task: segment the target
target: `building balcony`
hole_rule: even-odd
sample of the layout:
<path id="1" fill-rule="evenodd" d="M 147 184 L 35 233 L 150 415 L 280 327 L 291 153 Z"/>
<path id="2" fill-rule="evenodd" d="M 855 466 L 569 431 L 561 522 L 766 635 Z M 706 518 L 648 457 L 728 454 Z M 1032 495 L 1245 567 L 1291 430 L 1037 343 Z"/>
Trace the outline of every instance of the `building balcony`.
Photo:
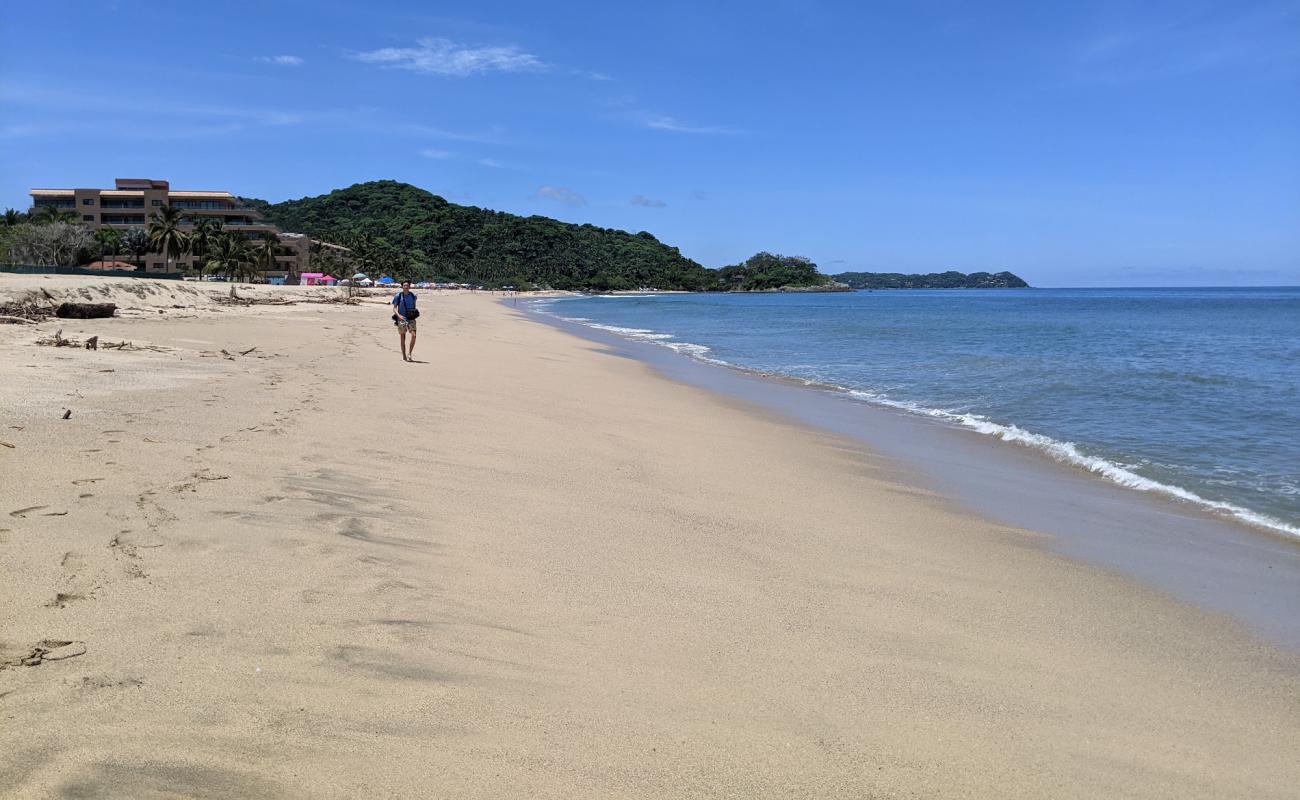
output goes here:
<path id="1" fill-rule="evenodd" d="M 232 211 L 240 210 L 244 208 L 227 202 L 219 201 L 193 201 L 171 200 L 170 205 L 177 208 L 189 210 Z"/>

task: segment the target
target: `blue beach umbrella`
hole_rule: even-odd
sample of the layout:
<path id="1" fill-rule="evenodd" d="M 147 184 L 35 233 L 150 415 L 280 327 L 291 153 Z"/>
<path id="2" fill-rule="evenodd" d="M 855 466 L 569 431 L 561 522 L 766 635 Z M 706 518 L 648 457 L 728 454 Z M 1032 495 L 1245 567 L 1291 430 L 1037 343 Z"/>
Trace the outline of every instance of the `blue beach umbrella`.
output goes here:
<path id="1" fill-rule="evenodd" d="M 379 279 L 378 282 L 380 284 L 386 285 L 394 283 L 394 280 L 390 277 L 384 276 Z"/>

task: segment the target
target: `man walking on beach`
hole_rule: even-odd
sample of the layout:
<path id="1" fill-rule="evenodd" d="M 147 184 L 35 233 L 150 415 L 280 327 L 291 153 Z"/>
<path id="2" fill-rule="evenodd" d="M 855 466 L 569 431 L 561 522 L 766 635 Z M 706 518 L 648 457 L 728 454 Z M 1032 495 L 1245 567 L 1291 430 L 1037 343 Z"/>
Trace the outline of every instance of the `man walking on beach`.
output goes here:
<path id="1" fill-rule="evenodd" d="M 411 281 L 402 281 L 401 290 L 392 300 L 394 311 L 393 319 L 399 333 L 403 361 L 412 361 L 417 334 L 417 319 L 419 312 L 416 308 L 416 297 L 411 290 Z M 408 331 L 410 336 L 410 342 L 408 348 L 407 339 Z"/>

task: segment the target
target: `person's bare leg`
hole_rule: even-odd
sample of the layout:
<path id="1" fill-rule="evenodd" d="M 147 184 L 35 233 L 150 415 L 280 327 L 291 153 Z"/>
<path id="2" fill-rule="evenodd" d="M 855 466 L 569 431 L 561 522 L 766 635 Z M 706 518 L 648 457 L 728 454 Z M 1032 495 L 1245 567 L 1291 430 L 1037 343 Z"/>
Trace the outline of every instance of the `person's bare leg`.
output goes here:
<path id="1" fill-rule="evenodd" d="M 414 361 L 413 354 L 418 332 L 417 330 L 410 330 L 410 342 L 407 350 L 408 360 Z"/>
<path id="2" fill-rule="evenodd" d="M 402 357 L 404 361 L 408 360 L 406 339 L 407 335 L 406 327 L 400 326 L 398 327 L 399 333 Z"/>

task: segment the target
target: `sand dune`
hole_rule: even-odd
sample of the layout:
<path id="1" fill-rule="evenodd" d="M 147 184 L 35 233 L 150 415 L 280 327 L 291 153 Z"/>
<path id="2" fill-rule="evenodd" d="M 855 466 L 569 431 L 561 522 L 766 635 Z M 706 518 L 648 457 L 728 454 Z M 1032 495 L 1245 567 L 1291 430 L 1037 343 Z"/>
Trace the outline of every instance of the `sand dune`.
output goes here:
<path id="1" fill-rule="evenodd" d="M 349 307 L 309 304 L 214 311 L 208 285 L 109 281 L 46 280 L 142 310 L 120 319 L 0 326 L 0 739 L 0 795 L 18 797 L 1161 797 L 1289 797 L 1300 784 L 1297 659 L 1220 618 L 1040 548 L 1040 535 L 986 523 L 909 484 L 905 473 L 856 445 L 659 378 L 644 367 L 517 315 L 484 296 L 424 296 L 417 364 L 402 363 L 383 301 Z M 53 328 L 158 348 L 109 352 L 35 346 Z M 5 277 L 0 293 L 30 290 Z"/>

